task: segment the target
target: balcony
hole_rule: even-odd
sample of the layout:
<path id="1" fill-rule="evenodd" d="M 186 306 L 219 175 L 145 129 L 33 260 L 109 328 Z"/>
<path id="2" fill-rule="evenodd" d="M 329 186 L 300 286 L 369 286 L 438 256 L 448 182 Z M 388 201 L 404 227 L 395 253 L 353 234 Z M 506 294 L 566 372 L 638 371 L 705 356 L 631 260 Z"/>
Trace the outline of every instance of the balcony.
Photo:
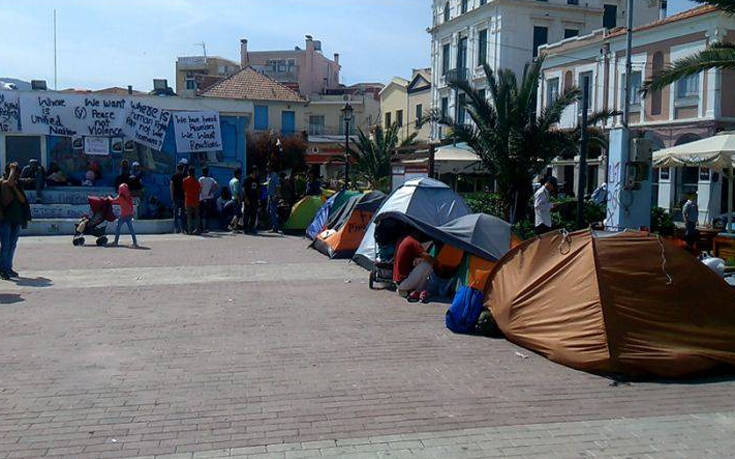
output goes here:
<path id="1" fill-rule="evenodd" d="M 445 75 L 445 81 L 449 84 L 456 82 L 467 82 L 469 78 L 469 72 L 467 68 L 456 68 L 447 71 Z"/>

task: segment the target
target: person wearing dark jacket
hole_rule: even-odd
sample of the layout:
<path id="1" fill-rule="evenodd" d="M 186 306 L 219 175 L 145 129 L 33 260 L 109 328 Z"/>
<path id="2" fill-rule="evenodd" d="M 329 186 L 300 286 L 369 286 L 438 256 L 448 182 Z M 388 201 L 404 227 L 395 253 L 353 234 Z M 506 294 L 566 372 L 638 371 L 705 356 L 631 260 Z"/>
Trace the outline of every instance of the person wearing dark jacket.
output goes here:
<path id="1" fill-rule="evenodd" d="M 22 188 L 19 184 L 20 175 L 17 163 L 11 163 L 6 167 L 6 171 L 3 179 L 0 183 L 0 206 L 1 210 L 0 225 L 0 278 L 7 280 L 13 277 L 18 277 L 18 273 L 13 270 L 13 260 L 21 228 L 26 228 L 28 223 L 31 219 L 30 208 L 27 198 Z"/>

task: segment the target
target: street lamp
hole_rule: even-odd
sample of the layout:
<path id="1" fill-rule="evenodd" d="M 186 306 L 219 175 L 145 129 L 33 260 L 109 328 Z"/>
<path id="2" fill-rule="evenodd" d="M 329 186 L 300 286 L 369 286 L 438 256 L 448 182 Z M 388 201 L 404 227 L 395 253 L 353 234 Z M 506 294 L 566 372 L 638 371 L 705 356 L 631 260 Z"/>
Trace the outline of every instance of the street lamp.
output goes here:
<path id="1" fill-rule="evenodd" d="M 353 119 L 353 107 L 347 102 L 341 110 L 343 117 L 345 128 L 345 174 L 344 189 L 347 189 L 348 185 L 349 175 L 349 145 L 350 131 L 349 129 L 350 123 Z"/>

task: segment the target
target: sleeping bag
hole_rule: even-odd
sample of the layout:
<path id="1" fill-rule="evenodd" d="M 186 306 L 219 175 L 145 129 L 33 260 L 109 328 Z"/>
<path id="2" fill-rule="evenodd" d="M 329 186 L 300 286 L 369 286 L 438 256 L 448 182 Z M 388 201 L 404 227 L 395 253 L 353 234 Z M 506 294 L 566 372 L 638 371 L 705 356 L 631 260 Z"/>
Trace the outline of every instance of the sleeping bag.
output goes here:
<path id="1" fill-rule="evenodd" d="M 468 334 L 473 332 L 478 319 L 484 308 L 483 303 L 484 296 L 482 292 L 473 288 L 466 286 L 462 286 L 457 292 L 451 306 L 447 312 L 445 322 L 447 327 L 454 332 Z"/>

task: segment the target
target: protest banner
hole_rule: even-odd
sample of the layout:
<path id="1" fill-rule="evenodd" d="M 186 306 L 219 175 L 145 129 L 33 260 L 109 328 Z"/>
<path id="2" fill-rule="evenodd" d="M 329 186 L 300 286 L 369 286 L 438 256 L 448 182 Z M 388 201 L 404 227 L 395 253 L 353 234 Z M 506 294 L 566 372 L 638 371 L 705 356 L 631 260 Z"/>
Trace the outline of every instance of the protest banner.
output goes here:
<path id="1" fill-rule="evenodd" d="M 222 141 L 219 114 L 213 111 L 191 111 L 187 112 L 173 112 L 174 124 L 174 129 L 177 151 L 180 152 L 201 152 L 222 150 Z"/>
<path id="2" fill-rule="evenodd" d="M 0 132 L 19 132 L 20 112 L 19 97 L 15 91 L 0 91 Z"/>
<path id="3" fill-rule="evenodd" d="M 39 91 L 29 93 L 25 92 L 20 94 L 21 132 L 29 134 L 71 136 L 79 135 L 90 136 L 121 136 L 127 106 L 129 103 L 124 97 L 91 94 L 87 95 L 69 94 L 62 94 L 51 92 Z"/>
<path id="4" fill-rule="evenodd" d="M 131 101 L 128 110 L 123 129 L 125 136 L 139 143 L 159 151 L 161 150 L 165 137 L 171 116 L 171 113 L 157 106 L 137 101 Z"/>

